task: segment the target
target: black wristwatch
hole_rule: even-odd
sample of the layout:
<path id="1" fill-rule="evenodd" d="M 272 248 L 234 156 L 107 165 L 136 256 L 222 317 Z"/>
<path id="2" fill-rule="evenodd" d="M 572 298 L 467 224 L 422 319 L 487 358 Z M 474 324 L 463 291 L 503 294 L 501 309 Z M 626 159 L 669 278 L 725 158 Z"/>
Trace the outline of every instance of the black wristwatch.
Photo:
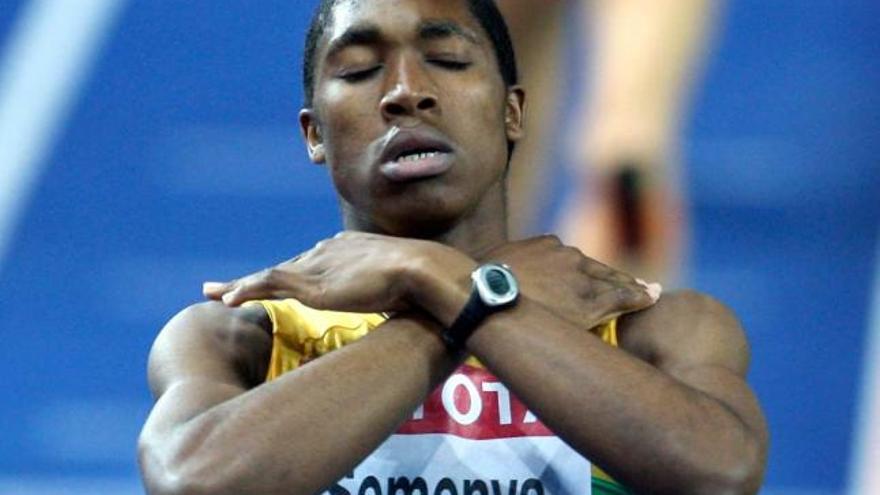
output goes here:
<path id="1" fill-rule="evenodd" d="M 443 339 L 449 348 L 454 351 L 459 351 L 463 349 L 467 340 L 474 331 L 487 316 L 495 312 L 515 304 L 519 294 L 518 282 L 508 266 L 496 263 L 488 263 L 478 267 L 470 276 L 473 282 L 471 295 L 462 311 L 450 327 L 441 334 Z"/>

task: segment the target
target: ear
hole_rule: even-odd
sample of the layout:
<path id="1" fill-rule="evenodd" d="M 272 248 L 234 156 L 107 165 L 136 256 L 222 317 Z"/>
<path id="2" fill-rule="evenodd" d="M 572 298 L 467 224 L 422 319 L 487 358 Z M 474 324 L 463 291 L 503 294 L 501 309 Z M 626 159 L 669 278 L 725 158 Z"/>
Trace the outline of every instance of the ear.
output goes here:
<path id="1" fill-rule="evenodd" d="M 526 108 L 525 107 L 525 92 L 521 86 L 513 86 L 508 89 L 505 107 L 505 129 L 508 140 L 513 142 L 518 141 L 524 137 L 524 130 L 523 126 Z"/>
<path id="2" fill-rule="evenodd" d="M 301 109 L 299 116 L 302 134 L 306 143 L 310 160 L 314 163 L 319 164 L 323 164 L 326 158 L 323 141 L 317 117 L 312 109 Z"/>

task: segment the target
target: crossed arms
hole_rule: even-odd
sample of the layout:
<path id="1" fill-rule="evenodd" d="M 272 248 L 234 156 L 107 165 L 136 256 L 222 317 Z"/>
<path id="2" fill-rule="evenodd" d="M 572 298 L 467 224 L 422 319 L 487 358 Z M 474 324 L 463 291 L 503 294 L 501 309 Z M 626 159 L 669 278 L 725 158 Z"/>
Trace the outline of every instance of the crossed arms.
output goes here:
<path id="1" fill-rule="evenodd" d="M 460 363 L 461 356 L 450 355 L 437 334 L 455 318 L 469 295 L 468 275 L 478 261 L 450 247 L 432 242 L 347 232 L 269 270 L 227 283 L 206 287 L 206 296 L 224 301 L 193 306 L 172 319 L 158 336 L 150 357 L 149 382 L 157 401 L 139 440 L 139 456 L 146 487 L 152 494 L 209 493 L 310 494 L 341 478 L 386 439 Z M 759 489 L 765 461 L 767 433 L 759 405 L 744 380 L 749 350 L 740 326 L 724 306 L 705 296 L 690 292 L 663 296 L 657 303 L 640 282 L 588 258 L 548 236 L 507 244 L 479 258 L 506 262 L 513 267 L 523 292 L 517 306 L 489 317 L 468 341 L 468 352 L 476 356 L 556 434 L 635 492 L 668 493 L 754 493 Z M 268 383 L 263 383 L 271 345 L 265 313 L 254 307 L 236 307 L 250 299 L 293 297 L 315 308 L 366 312 L 395 311 L 397 315 L 360 340 Z M 607 345 L 585 330 L 620 314 L 620 350 Z"/>

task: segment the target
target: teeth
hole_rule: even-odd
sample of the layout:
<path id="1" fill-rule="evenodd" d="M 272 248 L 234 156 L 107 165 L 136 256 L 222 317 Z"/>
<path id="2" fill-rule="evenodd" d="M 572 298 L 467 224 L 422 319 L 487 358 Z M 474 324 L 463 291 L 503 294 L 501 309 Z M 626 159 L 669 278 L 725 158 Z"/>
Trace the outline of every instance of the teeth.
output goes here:
<path id="1" fill-rule="evenodd" d="M 440 154 L 437 150 L 432 152 L 420 153 L 405 155 L 399 158 L 398 161 L 402 162 L 407 161 L 412 161 L 421 160 L 429 158 L 436 156 Z"/>

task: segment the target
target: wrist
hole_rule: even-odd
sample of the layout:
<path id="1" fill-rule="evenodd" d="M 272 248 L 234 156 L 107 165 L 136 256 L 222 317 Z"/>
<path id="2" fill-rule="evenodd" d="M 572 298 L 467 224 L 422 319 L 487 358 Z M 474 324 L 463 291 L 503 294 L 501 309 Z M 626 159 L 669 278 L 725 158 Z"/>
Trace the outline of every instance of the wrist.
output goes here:
<path id="1" fill-rule="evenodd" d="M 517 280 L 507 265 L 496 263 L 487 263 L 482 265 L 476 270 L 472 272 L 471 278 L 473 283 L 470 295 L 465 305 L 453 323 L 444 330 L 442 337 L 450 350 L 459 351 L 465 348 L 468 340 L 486 318 L 492 314 L 515 305 L 519 295 L 519 289 Z"/>
<path id="2" fill-rule="evenodd" d="M 414 304 L 430 314 L 445 327 L 449 326 L 456 318 L 470 296 L 472 284 L 470 274 L 478 266 L 475 261 L 463 255 L 454 261 L 438 256 L 425 255 L 412 258 L 406 269 L 407 290 Z"/>

